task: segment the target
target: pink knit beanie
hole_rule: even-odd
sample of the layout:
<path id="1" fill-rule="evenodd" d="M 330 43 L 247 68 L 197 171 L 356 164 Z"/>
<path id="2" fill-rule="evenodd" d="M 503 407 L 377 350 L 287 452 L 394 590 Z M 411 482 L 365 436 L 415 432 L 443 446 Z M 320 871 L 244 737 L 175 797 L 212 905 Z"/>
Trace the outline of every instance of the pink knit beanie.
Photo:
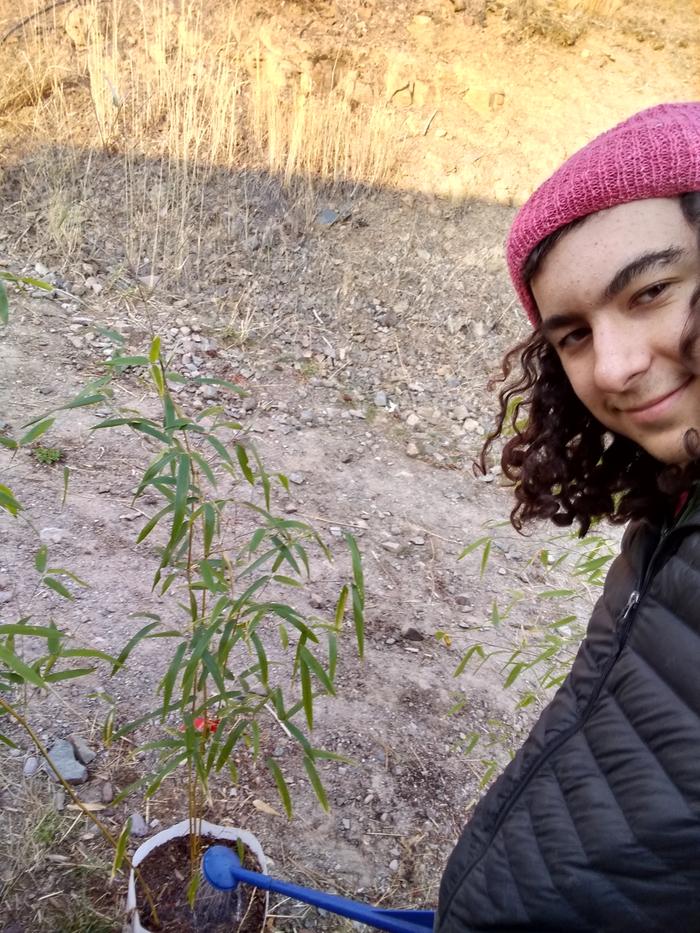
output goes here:
<path id="1" fill-rule="evenodd" d="M 578 218 L 630 201 L 675 196 L 691 191 L 700 191 L 700 102 L 663 104 L 642 111 L 599 136 L 573 155 L 546 181 L 535 191 L 516 216 L 507 240 L 507 259 L 512 281 L 532 324 L 537 326 L 539 315 L 532 293 L 523 278 L 523 266 L 535 246 L 555 230 Z"/>

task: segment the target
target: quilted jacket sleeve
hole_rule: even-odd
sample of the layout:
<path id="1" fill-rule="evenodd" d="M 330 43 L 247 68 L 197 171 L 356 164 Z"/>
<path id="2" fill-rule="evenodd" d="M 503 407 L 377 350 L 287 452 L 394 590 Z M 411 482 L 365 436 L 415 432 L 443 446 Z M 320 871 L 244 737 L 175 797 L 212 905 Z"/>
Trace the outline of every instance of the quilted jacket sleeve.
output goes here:
<path id="1" fill-rule="evenodd" d="M 437 933 L 509 933 L 513 931 L 585 933 L 691 933 L 700 929 L 700 530 L 680 537 L 659 562 L 635 612 L 622 623 L 623 609 L 655 542 L 642 529 L 633 527 L 626 532 L 622 555 L 614 562 L 569 677 L 538 721 L 522 749 L 478 805 L 449 860 L 441 885 L 436 928 Z"/>

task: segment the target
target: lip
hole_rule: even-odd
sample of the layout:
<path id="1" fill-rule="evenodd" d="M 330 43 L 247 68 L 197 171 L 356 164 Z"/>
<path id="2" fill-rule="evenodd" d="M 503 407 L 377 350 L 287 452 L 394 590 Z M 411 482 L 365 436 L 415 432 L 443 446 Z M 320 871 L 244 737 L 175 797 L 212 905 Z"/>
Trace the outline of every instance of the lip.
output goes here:
<path id="1" fill-rule="evenodd" d="M 649 402 L 642 406 L 622 410 L 624 415 L 637 423 L 647 423 L 655 421 L 665 416 L 675 404 L 692 380 L 694 376 L 690 376 L 688 379 L 675 389 L 663 396 Z"/>

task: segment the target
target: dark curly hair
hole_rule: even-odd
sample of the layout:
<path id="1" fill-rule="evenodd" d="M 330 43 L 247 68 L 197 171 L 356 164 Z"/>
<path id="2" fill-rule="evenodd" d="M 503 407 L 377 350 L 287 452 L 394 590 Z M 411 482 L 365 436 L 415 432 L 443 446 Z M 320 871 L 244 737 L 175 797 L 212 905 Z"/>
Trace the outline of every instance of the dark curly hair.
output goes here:
<path id="1" fill-rule="evenodd" d="M 501 465 L 504 475 L 513 484 L 516 502 L 509 518 L 518 531 L 530 520 L 544 518 L 564 527 L 577 523 L 583 537 L 593 522 L 604 518 L 618 524 L 641 516 L 659 522 L 666 518 L 677 494 L 700 476 L 700 438 L 693 428 L 683 438 L 692 462 L 684 468 L 665 466 L 632 441 L 609 430 L 594 418 L 574 393 L 555 349 L 537 329 L 505 355 L 499 381 L 506 383 L 498 394 L 500 409 L 495 430 L 488 435 L 474 469 L 485 473 L 489 451 L 498 438 L 509 435 L 501 454 Z M 697 349 L 700 345 L 700 315 L 690 313 L 700 306 L 700 284 L 694 295 L 680 349 L 687 360 L 700 364 Z M 586 222 L 584 217 L 554 232 L 535 248 L 525 264 L 524 277 L 529 282 L 554 244 L 574 227 Z M 700 192 L 691 192 L 678 198 L 685 217 L 698 231 L 700 249 Z M 519 366 L 520 372 L 510 381 Z"/>

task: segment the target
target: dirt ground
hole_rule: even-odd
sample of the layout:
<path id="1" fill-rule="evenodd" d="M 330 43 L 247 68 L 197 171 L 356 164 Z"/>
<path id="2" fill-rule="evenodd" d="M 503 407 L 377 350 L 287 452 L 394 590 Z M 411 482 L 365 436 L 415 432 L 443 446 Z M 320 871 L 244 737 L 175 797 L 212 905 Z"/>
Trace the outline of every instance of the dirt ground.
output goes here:
<path id="1" fill-rule="evenodd" d="M 492 605 L 506 606 L 515 590 L 531 593 L 562 581 L 531 562 L 553 533 L 539 527 L 526 539 L 500 526 L 487 572 L 481 577 L 477 556 L 458 561 L 459 551 L 509 514 L 509 495 L 495 470 L 477 478 L 469 467 L 493 419 L 496 390 L 488 383 L 504 350 L 525 334 L 502 259 L 502 243 L 516 206 L 564 157 L 597 132 L 647 104 L 698 97 L 699 19 L 686 1 L 622 4 L 611 17 L 545 3 L 428 3 L 341 0 L 280 4 L 273 15 L 241 3 L 241 23 L 265 25 L 279 46 L 318 63 L 337 57 L 358 95 L 383 100 L 401 139 L 391 182 L 317 186 L 302 197 L 259 168 L 212 171 L 201 206 L 197 261 L 186 275 L 127 263 L 123 159 L 96 145 L 82 86 L 66 90 L 81 139 L 46 140 L 36 131 L 36 100 L 3 110 L 0 125 L 2 208 L 0 267 L 52 281 L 59 290 L 10 292 L 11 322 L 0 331 L 0 428 L 14 436 L 29 419 L 64 402 L 99 373 L 113 346 L 104 328 L 124 334 L 129 352 L 142 352 L 156 333 L 178 368 L 234 380 L 249 392 L 248 404 L 220 393 L 229 411 L 242 422 L 268 468 L 296 475 L 289 495 L 279 495 L 279 509 L 309 520 L 339 554 L 339 528 L 356 534 L 364 559 L 367 597 L 367 657 L 357 663 L 349 639 L 341 653 L 338 698 L 320 705 L 314 742 L 352 760 L 322 769 L 332 811 L 325 816 L 304 779 L 300 759 L 272 722 L 263 740 L 293 784 L 295 815 L 291 823 L 268 808 L 281 809 L 270 776 L 252 761 L 242 760 L 239 787 L 216 787 L 210 817 L 255 831 L 281 877 L 392 906 L 434 906 L 443 863 L 492 770 L 521 739 L 546 696 L 516 712 L 517 691 L 503 689 L 498 663 L 452 676 L 461 656 L 476 641 L 508 647 L 539 623 L 527 599 L 494 627 Z M 90 432 L 95 414 L 84 410 L 60 416 L 42 443 L 63 452 L 62 464 L 40 466 L 30 451 L 0 452 L 1 478 L 26 505 L 29 522 L 0 518 L 0 621 L 52 619 L 78 642 L 116 652 L 141 624 L 129 612 L 172 612 L 172 599 L 151 594 L 154 547 L 134 542 L 148 512 L 130 506 L 135 477 L 151 457 L 148 445 L 123 432 Z M 0 813 L 5 886 L 0 914 L 6 933 L 120 929 L 115 919 L 124 887 L 107 885 L 109 855 L 71 810 L 60 815 L 73 840 L 67 867 L 64 828 L 37 845 L 31 810 L 43 813 L 51 796 L 46 777 L 21 778 L 29 743 L 21 738 L 21 755 L 1 750 Z M 81 796 L 96 801 L 106 782 L 119 790 L 148 768 L 148 756 L 131 757 L 128 747 L 100 749 L 99 727 L 106 708 L 94 691 L 110 692 L 122 721 L 139 714 L 162 673 L 162 649 L 152 641 L 114 681 L 102 670 L 36 706 L 45 741 L 81 731 L 99 752 Z M 63 253 L 47 210 L 51 163 L 72 166 L 66 185 L 87 205 L 69 255 Z M 33 594 L 32 567 L 40 531 L 55 561 L 90 583 L 72 602 Z M 139 796 L 100 813 L 117 828 L 136 809 L 156 828 L 185 815 L 173 782 L 147 806 Z M 308 605 L 328 611 L 347 566 L 342 556 L 337 566 L 315 563 Z M 344 929 L 330 918 L 280 903 L 271 930 Z M 131 176 L 153 185 L 160 164 L 147 151 L 130 163 Z M 146 408 L 154 400 L 132 375 L 121 390 L 120 402 Z M 0 2 L 0 28 L 8 30 L 35 6 Z M 65 7 L 55 21 L 57 55 L 79 54 L 62 33 Z M 21 31 L 0 45 L 0 61 L 23 54 Z M 245 223 L 231 226 L 231 206 L 245 205 Z M 195 410 L 205 403 L 201 392 L 182 396 Z M 63 465 L 70 468 L 69 494 L 63 506 Z M 214 17 L 223 11 L 213 0 L 200 5 Z M 483 738 L 466 754 L 472 732 Z"/>

